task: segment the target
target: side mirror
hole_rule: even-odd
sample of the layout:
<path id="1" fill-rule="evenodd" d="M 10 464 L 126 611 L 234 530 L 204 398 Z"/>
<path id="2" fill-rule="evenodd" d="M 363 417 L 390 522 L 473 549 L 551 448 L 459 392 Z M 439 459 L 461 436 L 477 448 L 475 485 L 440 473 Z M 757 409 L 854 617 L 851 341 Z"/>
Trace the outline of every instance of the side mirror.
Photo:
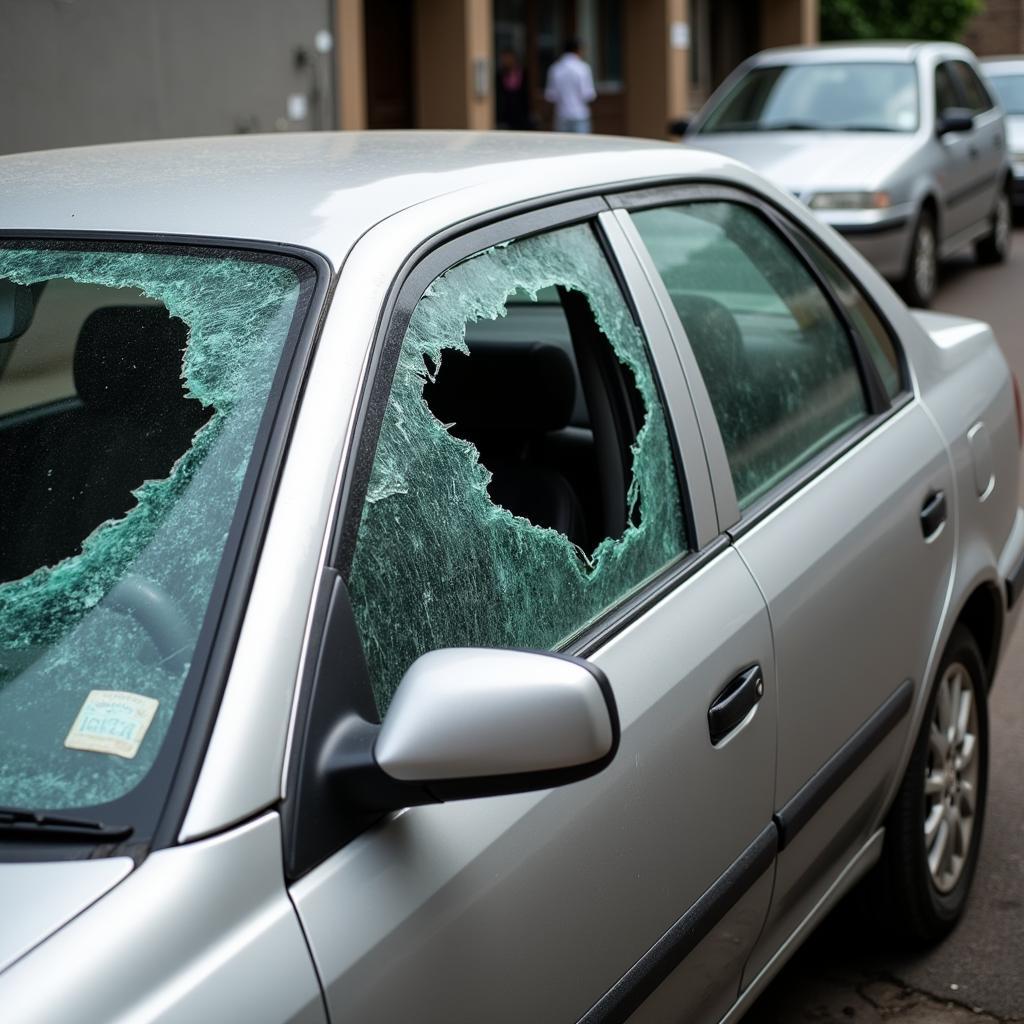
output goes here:
<path id="1" fill-rule="evenodd" d="M 322 769 L 336 795 L 363 808 L 384 811 L 422 804 L 549 788 L 591 776 L 612 762 L 620 740 L 617 710 L 607 678 L 597 667 L 579 659 L 526 651 L 465 648 L 437 650 L 422 656 L 406 671 L 381 726 L 351 717 L 341 723 L 327 745 Z"/>
<path id="2" fill-rule="evenodd" d="M 667 129 L 669 134 L 675 136 L 684 136 L 688 129 L 691 122 L 687 119 L 677 119 L 669 122 Z"/>
<path id="3" fill-rule="evenodd" d="M 968 108 L 953 107 L 944 109 L 937 118 L 936 131 L 939 138 L 950 133 L 961 133 L 971 131 L 974 126 L 974 116 Z"/>

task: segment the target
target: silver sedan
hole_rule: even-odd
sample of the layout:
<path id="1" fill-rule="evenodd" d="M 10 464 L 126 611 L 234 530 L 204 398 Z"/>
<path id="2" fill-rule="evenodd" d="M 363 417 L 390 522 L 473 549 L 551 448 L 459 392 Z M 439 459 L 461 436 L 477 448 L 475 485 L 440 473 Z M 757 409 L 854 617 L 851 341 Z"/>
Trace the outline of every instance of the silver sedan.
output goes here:
<path id="1" fill-rule="evenodd" d="M 673 145 L 578 136 L 370 133 L 257 136 L 49 152 L 0 158 L 0 1005 L 5 1024 L 234 1021 L 278 1023 L 734 1022 L 833 905 L 860 882 L 870 925 L 916 943 L 941 939 L 963 913 L 978 859 L 988 775 L 987 696 L 1024 601 L 1024 512 L 1018 506 L 1020 399 L 992 332 L 984 323 L 910 311 L 862 257 L 804 206 L 730 159 Z"/>
<path id="2" fill-rule="evenodd" d="M 1002 262 L 1010 245 L 1013 186 L 1003 113 L 980 78 L 974 55 L 963 46 L 944 43 L 876 43 L 767 50 L 746 61 L 723 83 L 687 129 L 686 142 L 740 159 L 809 205 L 825 221 L 844 234 L 879 271 L 899 286 L 910 305 L 928 306 L 935 292 L 939 261 L 972 244 L 980 262 Z"/>

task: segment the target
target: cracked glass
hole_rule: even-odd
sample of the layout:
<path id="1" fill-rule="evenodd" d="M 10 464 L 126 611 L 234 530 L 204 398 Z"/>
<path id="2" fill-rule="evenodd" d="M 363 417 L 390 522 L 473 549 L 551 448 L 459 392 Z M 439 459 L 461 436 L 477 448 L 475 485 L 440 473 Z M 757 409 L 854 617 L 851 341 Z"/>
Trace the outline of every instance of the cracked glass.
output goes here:
<path id="1" fill-rule="evenodd" d="M 126 794 L 146 776 L 162 744 L 186 679 L 285 338 L 300 312 L 300 275 L 290 261 L 265 262 L 240 255 L 195 256 L 168 252 L 9 247 L 0 255 L 0 361 L 0 664 L 0 805 L 49 810 L 103 804 Z"/>
<path id="2" fill-rule="evenodd" d="M 589 225 L 579 225 L 497 246 L 455 265 L 431 284 L 415 308 L 398 359 L 364 502 L 349 585 L 379 710 L 384 713 L 405 670 L 421 654 L 440 647 L 478 646 L 556 649 L 687 550 L 682 505 L 665 415 L 644 341 Z"/>
<path id="3" fill-rule="evenodd" d="M 740 508 L 748 506 L 869 414 L 849 336 L 833 308 L 795 252 L 759 214 L 737 203 L 704 201 L 634 212 L 633 220 L 661 276 L 681 322 L 703 378 L 721 432 Z"/>

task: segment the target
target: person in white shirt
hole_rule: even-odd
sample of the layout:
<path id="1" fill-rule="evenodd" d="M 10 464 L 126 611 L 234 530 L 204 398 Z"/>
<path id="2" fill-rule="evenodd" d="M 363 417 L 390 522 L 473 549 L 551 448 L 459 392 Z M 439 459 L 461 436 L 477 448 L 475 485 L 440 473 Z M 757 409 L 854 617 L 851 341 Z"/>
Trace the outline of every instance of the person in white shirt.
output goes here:
<path id="1" fill-rule="evenodd" d="M 550 66 L 545 87 L 545 99 L 554 105 L 554 127 L 556 131 L 589 133 L 591 129 L 590 105 L 596 98 L 591 68 L 581 56 L 579 41 L 570 38 L 565 44 L 563 55 Z"/>

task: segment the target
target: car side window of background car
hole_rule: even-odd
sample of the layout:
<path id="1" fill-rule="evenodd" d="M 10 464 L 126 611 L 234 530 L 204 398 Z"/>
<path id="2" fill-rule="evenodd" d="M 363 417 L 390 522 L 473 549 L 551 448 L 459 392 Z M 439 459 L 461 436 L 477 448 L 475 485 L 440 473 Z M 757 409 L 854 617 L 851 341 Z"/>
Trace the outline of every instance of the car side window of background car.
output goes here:
<path id="1" fill-rule="evenodd" d="M 759 214 L 738 202 L 702 201 L 634 212 L 633 219 L 661 275 L 684 328 L 703 377 L 720 428 L 741 510 L 750 504 L 869 414 L 848 333 L 834 310 L 794 251 Z"/>
<path id="2" fill-rule="evenodd" d="M 976 115 L 990 110 L 994 105 L 991 97 L 976 73 L 966 62 L 954 60 L 951 64 L 952 70 L 959 80 L 969 109 Z"/>
<path id="3" fill-rule="evenodd" d="M 488 249 L 452 267 L 431 283 L 414 309 L 398 358 L 362 511 L 349 585 L 378 707 L 383 715 L 407 666 L 428 650 L 451 646 L 557 648 L 687 550 L 683 511 L 668 426 L 644 340 L 590 226 L 577 225 Z"/>
<path id="4" fill-rule="evenodd" d="M 870 357 L 881 379 L 885 391 L 890 399 L 895 398 L 904 388 L 900 362 L 894 338 L 856 284 L 818 242 L 806 235 L 800 235 L 801 243 L 810 260 L 827 279 L 834 293 L 843 306 L 852 324 Z"/>
<path id="5" fill-rule="evenodd" d="M 943 111 L 961 106 L 961 101 L 953 75 L 950 62 L 945 62 L 938 65 L 935 70 L 936 116 L 941 115 Z"/>

